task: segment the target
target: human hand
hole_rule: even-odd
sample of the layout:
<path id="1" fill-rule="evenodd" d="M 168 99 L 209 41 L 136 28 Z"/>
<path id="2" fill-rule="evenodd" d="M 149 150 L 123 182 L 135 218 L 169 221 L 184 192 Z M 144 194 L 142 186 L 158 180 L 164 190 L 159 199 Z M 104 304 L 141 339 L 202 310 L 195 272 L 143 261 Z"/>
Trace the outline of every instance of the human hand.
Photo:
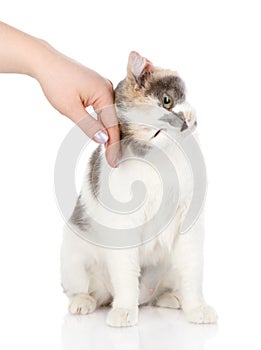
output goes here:
<path id="1" fill-rule="evenodd" d="M 7 73 L 16 73 L 27 74 L 37 79 L 41 86 L 45 95 L 51 104 L 61 113 L 77 123 L 86 134 L 97 142 L 105 144 L 107 161 L 112 166 L 116 167 L 120 157 L 119 134 L 118 122 L 115 111 L 113 107 L 114 100 L 113 87 L 111 83 L 94 71 L 84 66 L 61 54 L 44 41 L 31 36 L 12 27 L 0 21 L 0 72 Z M 93 106 L 98 116 L 98 120 L 91 117 L 85 109 L 88 106 Z"/>
<path id="2" fill-rule="evenodd" d="M 114 93 L 112 83 L 94 71 L 76 62 L 54 50 L 48 44 L 43 43 L 46 47 L 48 54 L 43 61 L 35 65 L 34 76 L 39 82 L 45 95 L 51 104 L 62 114 L 68 117 L 78 125 L 89 137 L 95 141 L 106 145 L 106 155 L 108 163 L 113 167 L 117 166 L 120 157 L 119 134 L 118 122 L 113 104 L 114 102 Z M 92 105 L 98 116 L 98 121 L 89 115 L 85 108 Z"/>

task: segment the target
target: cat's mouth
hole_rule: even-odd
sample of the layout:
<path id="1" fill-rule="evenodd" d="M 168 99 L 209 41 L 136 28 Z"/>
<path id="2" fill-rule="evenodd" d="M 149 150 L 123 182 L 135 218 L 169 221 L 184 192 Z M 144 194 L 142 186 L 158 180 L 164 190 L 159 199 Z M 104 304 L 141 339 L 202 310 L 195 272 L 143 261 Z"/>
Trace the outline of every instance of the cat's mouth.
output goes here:
<path id="1" fill-rule="evenodd" d="M 151 139 L 155 138 L 163 131 L 167 132 L 167 129 L 163 128 L 162 128 L 158 130 L 157 130 L 155 134 L 151 137 Z M 182 132 L 188 128 L 188 125 L 186 121 L 185 120 L 181 127 L 180 131 Z"/>
<path id="2" fill-rule="evenodd" d="M 155 134 L 153 135 L 152 139 L 157 137 L 162 131 L 166 131 L 164 132 L 168 131 L 164 128 L 157 130 Z"/>
<path id="3" fill-rule="evenodd" d="M 161 131 L 161 129 L 159 130 L 155 133 L 153 137 L 154 137 L 154 138 L 158 136 Z"/>
<path id="4" fill-rule="evenodd" d="M 167 132 L 167 129 L 165 128 L 160 128 L 162 129 L 158 129 L 150 139 L 150 140 L 154 139 L 159 136 L 162 132 L 163 130 L 163 132 Z M 183 122 L 180 128 L 180 132 L 182 132 L 188 129 L 189 129 L 189 125 L 187 121 L 183 119 L 182 122 L 183 120 Z M 194 129 L 197 125 L 197 121 L 195 121 L 193 125 L 193 127 Z"/>

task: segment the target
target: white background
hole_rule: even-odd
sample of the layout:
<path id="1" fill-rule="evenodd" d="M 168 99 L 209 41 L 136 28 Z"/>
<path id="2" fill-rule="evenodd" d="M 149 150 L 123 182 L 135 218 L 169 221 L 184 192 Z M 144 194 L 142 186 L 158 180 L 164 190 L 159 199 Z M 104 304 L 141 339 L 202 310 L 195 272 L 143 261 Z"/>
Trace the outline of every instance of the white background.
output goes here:
<path id="1" fill-rule="evenodd" d="M 206 298 L 217 310 L 219 315 L 219 326 L 198 326 L 186 324 L 181 313 L 171 310 L 141 309 L 139 327 L 122 330 L 106 328 L 104 310 L 83 318 L 66 316 L 66 301 L 59 284 L 59 252 L 63 222 L 56 204 L 53 189 L 53 174 L 55 159 L 60 143 L 72 126 L 72 122 L 58 114 L 46 101 L 37 82 L 27 76 L 11 75 L 0 75 L 0 201 L 1 205 L 0 256 L 0 307 L 1 331 L 0 346 L 4 349 L 26 348 L 74 350 L 106 348 L 117 349 L 198 349 L 260 348 L 261 280 L 260 236 L 261 178 L 260 162 L 261 142 L 260 88 L 261 72 L 260 35 L 261 31 L 259 1 L 139 1 L 42 0 L 10 0 L 0 4 L 1 20 L 48 41 L 59 50 L 97 71 L 116 83 L 125 76 L 126 63 L 129 51 L 136 50 L 160 66 L 177 70 L 186 82 L 189 100 L 196 109 L 203 153 L 207 164 L 209 185 L 206 207 L 205 281 L 204 286 Z"/>

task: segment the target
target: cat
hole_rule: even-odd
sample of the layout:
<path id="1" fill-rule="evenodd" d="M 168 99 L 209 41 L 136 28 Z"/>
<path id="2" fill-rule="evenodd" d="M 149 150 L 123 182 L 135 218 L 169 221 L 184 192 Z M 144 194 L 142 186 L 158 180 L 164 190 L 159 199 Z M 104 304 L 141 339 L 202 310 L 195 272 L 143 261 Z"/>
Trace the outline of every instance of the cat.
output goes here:
<path id="1" fill-rule="evenodd" d="M 196 124 L 195 114 L 186 101 L 184 83 L 176 72 L 156 67 L 150 61 L 133 51 L 129 56 L 126 78 L 120 82 L 115 90 L 115 102 L 121 133 L 121 144 L 123 152 L 123 161 L 126 154 L 133 156 L 131 160 L 120 162 L 118 168 L 114 169 L 111 187 L 116 199 L 122 202 L 129 198 L 128 177 L 132 181 L 133 174 L 139 174 L 147 185 L 151 198 L 137 214 L 125 215 L 118 221 L 113 219 L 113 215 L 106 214 L 99 204 L 98 197 L 104 182 L 108 181 L 104 173 L 108 167 L 102 146 L 98 146 L 90 158 L 79 197 L 72 216 L 64 228 L 64 235 L 61 251 L 61 280 L 64 291 L 69 299 L 69 311 L 73 314 L 89 314 L 101 305 L 112 305 L 106 321 L 109 326 L 118 327 L 132 326 L 138 323 L 138 305 L 149 305 L 183 310 L 187 320 L 194 323 L 214 323 L 218 320 L 215 310 L 205 302 L 202 292 L 203 239 L 204 229 L 201 216 L 187 234 L 180 234 L 180 227 L 192 195 L 193 187 L 189 167 L 172 143 L 170 144 L 163 129 L 157 130 L 130 120 L 131 112 L 150 105 L 160 109 L 165 117 L 166 129 L 174 125 L 181 133 L 194 131 Z M 80 233 L 88 233 L 99 236 L 91 224 L 90 217 L 108 226 L 112 223 L 118 227 L 133 227 L 133 224 L 142 224 L 157 211 L 157 206 L 160 199 L 159 181 L 151 171 L 135 157 L 141 158 L 150 152 L 153 145 L 165 150 L 174 162 L 181 189 L 180 199 L 174 220 L 169 223 L 161 233 L 144 243 L 130 248 L 116 249 L 108 248 L 93 244 L 82 238 Z M 171 197 L 171 178 L 168 185 Z"/>

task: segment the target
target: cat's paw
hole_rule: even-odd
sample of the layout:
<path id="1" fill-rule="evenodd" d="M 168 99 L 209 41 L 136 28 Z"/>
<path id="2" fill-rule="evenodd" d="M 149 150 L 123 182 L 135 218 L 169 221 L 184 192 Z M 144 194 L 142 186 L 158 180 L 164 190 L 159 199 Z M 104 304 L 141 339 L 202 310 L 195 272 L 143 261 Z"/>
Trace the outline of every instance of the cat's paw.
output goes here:
<path id="1" fill-rule="evenodd" d="M 167 292 L 163 294 L 162 294 L 156 301 L 154 305 L 160 307 L 168 308 L 179 309 L 181 306 L 179 301 L 177 297 L 174 292 Z"/>
<path id="2" fill-rule="evenodd" d="M 96 300 L 92 297 L 90 295 L 84 294 L 79 294 L 70 298 L 69 307 L 68 306 L 69 311 L 73 314 L 82 315 L 88 314 L 94 311 L 96 307 Z"/>
<path id="3" fill-rule="evenodd" d="M 210 306 L 205 304 L 204 304 L 193 309 L 185 311 L 185 316 L 188 321 L 193 323 L 202 324 L 216 323 L 218 318 L 216 311 Z"/>
<path id="4" fill-rule="evenodd" d="M 118 308 L 114 308 L 116 309 L 111 309 L 108 314 L 107 317 L 106 323 L 110 326 L 115 327 L 123 327 L 134 326 L 138 321 L 138 308 L 132 309 Z"/>

